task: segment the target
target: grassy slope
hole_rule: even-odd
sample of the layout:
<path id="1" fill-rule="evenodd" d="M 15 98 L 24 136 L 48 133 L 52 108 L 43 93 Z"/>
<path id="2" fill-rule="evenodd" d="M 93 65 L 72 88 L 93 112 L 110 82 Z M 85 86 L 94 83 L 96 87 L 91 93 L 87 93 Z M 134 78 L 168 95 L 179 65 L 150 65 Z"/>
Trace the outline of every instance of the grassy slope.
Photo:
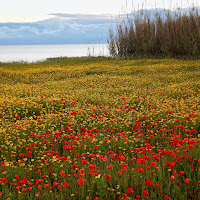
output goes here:
<path id="1" fill-rule="evenodd" d="M 130 149 L 144 145 L 146 139 L 150 140 L 155 149 L 159 148 L 176 151 L 180 148 L 173 148 L 168 143 L 160 144 L 156 136 L 160 129 L 171 129 L 176 125 L 184 126 L 186 131 L 195 129 L 197 133 L 190 137 L 198 139 L 200 125 L 199 105 L 200 71 L 199 61 L 184 61 L 171 59 L 145 60 L 115 60 L 104 58 L 69 58 L 32 64 L 20 63 L 0 64 L 0 129 L 1 161 L 12 162 L 13 167 L 4 167 L 8 174 L 0 172 L 0 177 L 6 176 L 11 182 L 19 167 L 15 162 L 19 159 L 19 152 L 26 152 L 25 144 L 34 142 L 38 145 L 42 144 L 41 151 L 35 150 L 33 158 L 37 160 L 42 157 L 41 153 L 51 148 L 63 155 L 70 156 L 74 162 L 75 153 L 97 153 L 93 146 L 97 145 L 103 156 L 107 155 L 109 148 L 118 153 L 123 150 L 125 156 L 130 159 L 136 154 L 130 155 Z M 61 192 L 53 191 L 51 199 L 67 196 L 74 192 L 80 200 L 89 195 L 91 199 L 97 196 L 104 198 L 121 198 L 122 193 L 126 192 L 127 187 L 133 187 L 136 194 L 141 194 L 144 189 L 148 189 L 152 199 L 164 197 L 156 193 L 154 189 L 147 188 L 143 183 L 147 177 L 159 182 L 165 193 L 173 198 L 179 194 L 179 198 L 185 199 L 190 196 L 198 195 L 196 175 L 187 174 L 191 181 L 188 190 L 180 194 L 185 187 L 184 185 L 174 191 L 168 192 L 175 186 L 168 183 L 171 172 L 163 167 L 163 174 L 156 174 L 156 178 L 148 174 L 141 178 L 139 174 L 133 178 L 141 183 L 142 187 L 138 189 L 128 178 L 118 179 L 112 182 L 101 182 L 99 187 L 116 187 L 116 183 L 121 186 L 120 193 L 112 194 L 105 190 L 102 194 L 99 192 L 95 193 L 95 187 L 91 193 L 86 193 L 92 180 L 86 173 L 86 186 L 81 197 L 79 193 L 79 188 L 73 181 L 69 180 L 71 190 Z M 48 130 L 55 132 L 64 129 L 70 122 L 71 129 L 79 132 L 81 125 L 89 129 L 100 129 L 103 135 L 95 141 L 91 140 L 92 145 L 86 141 L 81 141 L 86 147 L 77 149 L 73 152 L 63 152 L 62 145 L 63 140 L 58 141 L 53 148 L 37 139 L 30 140 L 29 136 L 32 131 L 39 135 Z M 112 143 L 111 147 L 103 141 L 107 138 L 107 134 L 112 135 L 125 130 L 128 136 L 126 145 L 123 138 L 116 144 Z M 151 140 L 148 135 L 135 140 L 137 133 L 132 128 L 136 121 L 142 121 L 142 128 L 145 132 L 149 131 L 156 138 Z M 45 172 L 45 167 L 29 162 L 21 166 L 20 177 L 27 177 L 24 172 L 29 168 L 41 169 Z M 120 169 L 115 162 L 113 172 L 109 172 L 104 165 L 99 165 L 94 161 L 97 166 L 97 170 L 114 175 Z M 54 173 L 58 174 L 63 169 L 67 169 L 71 163 L 64 163 L 64 167 L 57 165 L 49 159 L 50 166 L 56 168 Z M 196 145 L 197 151 L 191 153 L 196 164 L 200 148 Z M 4 199 L 10 196 L 3 185 L 0 189 L 4 194 Z M 17 194 L 13 188 L 10 193 L 15 197 L 23 199 L 23 195 Z M 189 173 L 188 168 L 181 165 L 176 170 L 185 170 Z M 159 125 L 153 126 L 146 131 L 146 125 L 155 123 Z M 182 145 L 179 150 L 188 149 L 187 145 Z M 106 127 L 115 133 L 106 133 Z M 126 162 L 131 170 L 131 160 Z M 32 173 L 32 179 L 40 178 Z M 159 164 L 159 168 L 163 166 L 166 160 Z M 101 116 L 102 120 L 98 120 L 94 116 Z M 15 154 L 14 158 L 8 157 L 11 153 Z M 49 193 L 43 192 L 43 199 Z M 162 183 L 164 178 L 168 187 Z M 36 188 L 31 196 L 38 192 Z M 127 108 L 137 107 L 131 111 Z M 76 116 L 70 114 L 77 111 Z M 24 129 L 12 128 L 18 126 Z M 15 135 L 21 135 L 17 140 Z M 162 137 L 165 142 L 166 134 Z M 108 165 L 113 165 L 109 160 Z M 194 185 L 195 191 L 191 192 Z M 68 174 L 72 173 L 69 169 Z M 117 112 L 118 116 L 114 117 Z M 183 131 L 183 135 L 187 134 Z"/>
<path id="2" fill-rule="evenodd" d="M 111 95 L 119 90 L 119 95 L 127 94 L 128 95 L 150 95 L 153 88 L 158 89 L 164 89 L 170 93 L 170 90 L 173 86 L 174 90 L 170 96 L 174 96 L 176 100 L 176 90 L 184 90 L 184 86 L 188 84 L 188 87 L 199 87 L 199 61 L 183 61 L 171 59 L 159 60 L 114 60 L 103 58 L 80 58 L 74 59 L 67 59 L 45 62 L 34 64 L 24 64 L 20 63 L 6 64 L 0 64 L 1 79 L 0 80 L 2 93 L 8 88 L 4 98 L 10 94 L 14 97 L 19 98 L 24 95 L 25 96 L 33 98 L 37 97 L 42 94 L 49 97 L 61 97 L 65 96 L 66 91 L 71 92 L 77 98 L 76 94 L 83 90 L 87 93 L 86 98 L 99 92 L 105 95 Z M 88 88 L 90 84 L 94 86 Z M 33 91 L 30 91 L 30 86 Z M 105 93 L 105 90 L 110 91 Z"/>

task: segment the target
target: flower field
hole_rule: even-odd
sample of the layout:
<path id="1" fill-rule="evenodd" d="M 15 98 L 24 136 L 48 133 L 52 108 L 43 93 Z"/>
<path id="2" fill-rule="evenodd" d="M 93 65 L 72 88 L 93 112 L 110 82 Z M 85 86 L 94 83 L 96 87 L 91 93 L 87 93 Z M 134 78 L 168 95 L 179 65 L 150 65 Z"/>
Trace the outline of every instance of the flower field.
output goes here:
<path id="1" fill-rule="evenodd" d="M 102 200 L 126 199 L 149 200 L 161 199 L 182 200 L 200 200 L 200 66 L 199 61 L 184 61 L 172 59 L 122 60 L 115 60 L 103 58 L 76 59 L 61 59 L 32 64 L 20 63 L 0 63 L 0 199 L 5 200 L 21 199 L 30 200 L 34 199 L 49 200 L 59 199 L 64 200 Z"/>

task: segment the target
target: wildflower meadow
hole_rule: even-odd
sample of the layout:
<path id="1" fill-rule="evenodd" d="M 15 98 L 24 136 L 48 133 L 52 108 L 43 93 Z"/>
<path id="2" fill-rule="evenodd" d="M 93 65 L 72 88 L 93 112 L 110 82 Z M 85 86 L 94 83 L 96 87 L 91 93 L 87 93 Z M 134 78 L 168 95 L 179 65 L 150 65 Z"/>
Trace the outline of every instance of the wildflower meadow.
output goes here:
<path id="1" fill-rule="evenodd" d="M 29 64 L 25 63 L 0 63 L 0 200 L 7 200 L 104 200 L 116 200 L 120 199 L 135 200 L 160 200 L 164 199 L 175 200 L 200 200 L 200 60 L 192 61 L 169 59 L 120 60 L 108 58 L 65 58 Z"/>

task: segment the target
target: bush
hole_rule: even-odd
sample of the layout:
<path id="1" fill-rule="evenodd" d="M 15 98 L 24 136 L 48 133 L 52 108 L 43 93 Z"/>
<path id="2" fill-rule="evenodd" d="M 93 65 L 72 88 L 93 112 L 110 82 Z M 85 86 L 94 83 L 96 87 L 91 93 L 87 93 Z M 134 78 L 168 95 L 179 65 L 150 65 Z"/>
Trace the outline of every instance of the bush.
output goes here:
<path id="1" fill-rule="evenodd" d="M 194 7 L 193 8 L 183 9 L 177 9 L 176 11 L 166 10 L 156 9 L 158 10 L 145 10 L 143 9 L 137 12 L 133 13 L 131 18 L 129 14 L 125 17 L 122 16 L 122 20 L 118 23 L 114 29 L 110 27 L 109 33 L 109 37 L 108 42 L 110 55 L 114 57 L 118 57 L 122 58 L 143 56 L 150 57 L 192 57 L 199 58 L 200 52 L 200 17 L 199 13 L 198 8 Z"/>

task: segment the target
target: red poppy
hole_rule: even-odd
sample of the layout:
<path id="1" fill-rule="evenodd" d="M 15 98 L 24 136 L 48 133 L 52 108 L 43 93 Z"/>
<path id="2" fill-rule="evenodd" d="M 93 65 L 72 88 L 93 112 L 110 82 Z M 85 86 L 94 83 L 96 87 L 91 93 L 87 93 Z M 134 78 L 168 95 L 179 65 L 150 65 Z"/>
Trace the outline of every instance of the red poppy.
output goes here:
<path id="1" fill-rule="evenodd" d="M 111 169 L 111 168 L 110 164 L 108 167 L 107 165 L 107 169 Z"/>
<path id="2" fill-rule="evenodd" d="M 155 187 L 159 187 L 158 183 L 157 183 L 153 186 Z"/>
<path id="3" fill-rule="evenodd" d="M 190 179 L 186 178 L 184 182 L 187 183 L 189 183 Z"/>
<path id="4" fill-rule="evenodd" d="M 79 175 L 79 177 L 84 177 L 85 175 L 84 171 L 83 173 L 82 171 Z"/>
<path id="5" fill-rule="evenodd" d="M 156 166 L 156 162 L 151 162 L 152 167 L 153 166 Z"/>
<path id="6" fill-rule="evenodd" d="M 164 199 L 166 199 L 170 197 L 166 195 L 165 196 L 164 194 Z"/>
<path id="7" fill-rule="evenodd" d="M 132 193 L 133 195 L 134 192 L 132 188 L 128 188 L 127 191 L 128 194 Z"/>
<path id="8" fill-rule="evenodd" d="M 8 182 L 8 179 L 5 177 L 3 177 L 2 180 L 4 182 Z"/>
<path id="9" fill-rule="evenodd" d="M 21 192 L 24 193 L 26 191 L 25 187 L 24 189 L 23 187 Z"/>
<path id="10" fill-rule="evenodd" d="M 42 185 L 38 185 L 38 187 L 36 188 L 41 189 L 42 187 Z"/>
<path id="11" fill-rule="evenodd" d="M 149 179 L 147 179 L 145 183 L 145 185 L 153 185 L 153 182 Z"/>
<path id="12" fill-rule="evenodd" d="M 176 181 L 178 182 L 175 184 L 179 186 L 180 185 L 180 181 Z"/>
<path id="13" fill-rule="evenodd" d="M 30 186 L 34 185 L 30 182 L 27 184 Z"/>
<path id="14" fill-rule="evenodd" d="M 148 196 L 149 196 L 149 194 L 147 190 L 144 190 L 142 194 Z"/>
<path id="15" fill-rule="evenodd" d="M 74 169 L 77 167 L 76 163 L 73 163 L 72 166 L 73 170 Z"/>
<path id="16" fill-rule="evenodd" d="M 175 169 L 174 172 L 172 173 L 176 178 L 177 174 L 177 171 Z"/>
<path id="17" fill-rule="evenodd" d="M 125 193 L 123 193 L 122 198 L 124 199 L 128 197 L 129 196 Z"/>
<path id="18" fill-rule="evenodd" d="M 63 187 L 68 187 L 70 185 L 66 182 L 64 182 L 62 183 Z"/>
<path id="19" fill-rule="evenodd" d="M 59 184 L 58 183 L 54 181 L 53 183 L 53 187 L 55 187 Z"/>
<path id="20" fill-rule="evenodd" d="M 45 184 L 46 189 L 49 189 L 50 187 L 50 185 L 49 184 Z"/>
<path id="21" fill-rule="evenodd" d="M 15 175 L 15 177 L 18 181 L 20 179 L 19 175 Z"/>
<path id="22" fill-rule="evenodd" d="M 105 178 L 107 179 L 111 179 L 112 177 L 110 175 L 106 174 Z"/>
<path id="23" fill-rule="evenodd" d="M 143 172 L 143 168 L 139 168 L 138 171 L 139 172 Z"/>
<path id="24" fill-rule="evenodd" d="M 80 180 L 82 179 L 78 180 L 78 185 L 83 185 L 85 181 L 85 179 Z"/>
<path id="25" fill-rule="evenodd" d="M 180 175 L 184 175 L 185 174 L 184 171 L 180 171 Z"/>
<path id="26" fill-rule="evenodd" d="M 111 154 L 115 153 L 112 151 L 107 152 L 110 154 Z"/>

